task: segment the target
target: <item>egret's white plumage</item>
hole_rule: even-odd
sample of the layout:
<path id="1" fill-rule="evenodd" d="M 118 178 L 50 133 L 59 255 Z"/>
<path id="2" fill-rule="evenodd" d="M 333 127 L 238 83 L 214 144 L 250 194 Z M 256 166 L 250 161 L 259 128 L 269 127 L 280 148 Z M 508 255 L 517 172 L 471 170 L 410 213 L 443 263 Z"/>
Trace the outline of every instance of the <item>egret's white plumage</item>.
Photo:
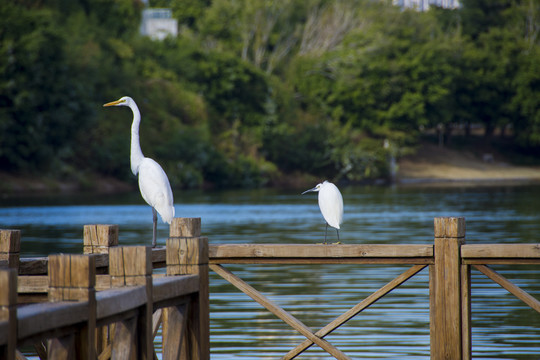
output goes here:
<path id="1" fill-rule="evenodd" d="M 309 192 L 318 192 L 318 201 L 321 212 L 326 222 L 325 243 L 326 241 L 326 234 L 328 225 L 336 228 L 338 239 L 339 241 L 339 230 L 343 220 L 343 198 L 338 188 L 334 184 L 327 181 L 324 181 L 313 188 L 305 191 L 302 194 Z"/>
<path id="2" fill-rule="evenodd" d="M 114 106 L 127 106 L 133 111 L 133 120 L 131 130 L 131 148 L 130 155 L 131 169 L 134 175 L 138 175 L 138 179 L 140 191 L 143 198 L 153 209 L 153 237 L 152 246 L 156 245 L 157 220 L 156 211 L 159 213 L 163 221 L 170 224 L 174 216 L 173 193 L 167 175 L 159 164 L 151 158 L 144 157 L 140 146 L 139 135 L 139 127 L 141 119 L 140 112 L 134 100 L 130 97 L 126 97 L 119 98 L 119 100 L 104 104 L 103 107 Z"/>

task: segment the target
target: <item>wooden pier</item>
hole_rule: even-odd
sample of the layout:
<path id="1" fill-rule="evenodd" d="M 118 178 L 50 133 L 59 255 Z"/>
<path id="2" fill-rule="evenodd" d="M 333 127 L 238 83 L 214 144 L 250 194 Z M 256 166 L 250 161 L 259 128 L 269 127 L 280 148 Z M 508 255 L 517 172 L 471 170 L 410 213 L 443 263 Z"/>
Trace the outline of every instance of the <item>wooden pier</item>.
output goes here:
<path id="1" fill-rule="evenodd" d="M 201 219 L 174 218 L 165 249 L 140 246 L 118 247 L 118 227 L 114 225 L 87 225 L 84 229 L 84 255 L 52 255 L 47 258 L 24 259 L 20 257 L 20 232 L 16 230 L 0 230 L 0 360 L 25 359 L 19 348 L 32 346 L 41 359 L 156 359 L 157 355 L 153 340 L 160 326 L 162 333 L 162 359 L 210 359 L 209 308 L 209 270 L 214 271 L 307 338 L 284 355 L 282 359 L 292 359 L 316 344 L 337 359 L 350 359 L 347 355 L 327 341 L 325 337 L 425 268 L 429 267 L 430 315 L 430 346 L 432 359 L 471 359 L 471 267 L 476 269 L 507 290 L 534 310 L 540 313 L 540 302 L 535 298 L 490 268 L 491 264 L 540 264 L 540 244 L 501 244 L 467 245 L 465 241 L 465 218 L 434 218 L 434 242 L 426 245 L 293 245 L 244 244 L 228 245 L 208 245 L 208 239 L 201 236 Z M 227 269 L 226 264 L 307 264 L 396 264 L 408 267 L 404 272 L 318 331 L 312 330 Z M 152 274 L 152 269 L 166 267 L 166 275 Z"/>

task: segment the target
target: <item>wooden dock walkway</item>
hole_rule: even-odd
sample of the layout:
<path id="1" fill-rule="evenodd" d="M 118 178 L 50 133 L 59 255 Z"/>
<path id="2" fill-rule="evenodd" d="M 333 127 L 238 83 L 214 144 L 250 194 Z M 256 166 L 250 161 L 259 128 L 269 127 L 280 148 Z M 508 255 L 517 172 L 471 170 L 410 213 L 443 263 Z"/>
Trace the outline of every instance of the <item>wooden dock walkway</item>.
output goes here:
<path id="1" fill-rule="evenodd" d="M 327 341 L 325 337 L 425 268 L 429 267 L 431 359 L 471 359 L 471 268 L 475 268 L 539 313 L 540 302 L 488 266 L 492 264 L 540 264 L 540 244 L 501 244 L 467 245 L 465 241 L 465 218 L 434 218 L 434 243 L 424 245 L 342 245 L 281 245 L 259 244 L 209 245 L 207 238 L 201 236 L 201 223 L 199 218 L 174 218 L 165 249 L 140 246 L 118 247 L 118 227 L 114 225 L 85 225 L 84 230 L 84 255 L 52 255 L 47 258 L 20 258 L 20 232 L 16 230 L 0 230 L 0 269 L 0 311 L 0 360 L 25 359 L 19 349 L 30 344 L 41 359 L 154 359 L 158 357 L 153 341 L 160 325 L 162 330 L 162 359 L 210 359 L 209 306 L 209 270 L 214 271 L 307 338 L 284 355 L 282 359 L 292 359 L 315 344 L 337 359 L 350 359 L 347 355 Z M 408 266 L 405 271 L 322 328 L 315 332 L 227 269 L 226 264 L 307 264 L 396 264 Z M 166 275 L 152 274 L 152 269 L 166 267 Z"/>

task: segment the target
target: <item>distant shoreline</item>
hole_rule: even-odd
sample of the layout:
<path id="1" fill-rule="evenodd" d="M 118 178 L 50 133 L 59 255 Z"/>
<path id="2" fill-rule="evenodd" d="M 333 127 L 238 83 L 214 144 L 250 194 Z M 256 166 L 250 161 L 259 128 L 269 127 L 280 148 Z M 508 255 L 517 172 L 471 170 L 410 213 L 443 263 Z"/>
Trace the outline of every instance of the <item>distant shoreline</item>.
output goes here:
<path id="1" fill-rule="evenodd" d="M 394 184 L 401 186 L 421 186 L 425 187 L 442 186 L 493 186 L 528 185 L 540 184 L 540 166 L 518 166 L 507 163 L 497 154 L 490 154 L 489 161 L 482 160 L 482 153 L 474 153 L 470 151 L 458 151 L 440 147 L 429 143 L 423 143 L 415 154 L 406 156 L 398 161 L 398 172 Z M 0 171 L 0 195 L 19 194 L 76 193 L 87 192 L 104 193 L 102 194 L 137 191 L 136 181 L 127 182 L 108 177 L 96 176 L 84 179 L 84 183 L 73 181 L 64 181 L 45 176 L 19 176 Z M 311 180 L 311 176 L 301 179 L 291 177 L 282 182 L 284 188 L 302 188 L 311 184 L 303 184 Z M 375 180 L 367 183 L 381 183 Z"/>
<path id="2" fill-rule="evenodd" d="M 407 156 L 400 160 L 397 181 L 401 184 L 432 184 L 437 183 L 460 184 L 469 183 L 478 185 L 483 184 L 529 184 L 540 183 L 540 166 L 520 166 L 509 164 L 498 154 L 489 154 L 487 162 L 483 160 L 485 153 L 479 152 L 475 153 L 470 151 L 457 151 L 445 148 L 441 148 L 433 144 L 422 144 L 420 149 L 413 155 Z"/>

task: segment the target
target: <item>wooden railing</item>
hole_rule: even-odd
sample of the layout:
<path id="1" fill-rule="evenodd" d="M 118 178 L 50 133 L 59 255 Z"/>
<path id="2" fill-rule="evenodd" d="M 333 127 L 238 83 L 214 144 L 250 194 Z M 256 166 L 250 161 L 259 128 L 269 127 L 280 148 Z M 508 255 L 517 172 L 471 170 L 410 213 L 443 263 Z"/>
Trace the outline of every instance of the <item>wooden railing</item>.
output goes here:
<path id="1" fill-rule="evenodd" d="M 248 244 L 209 246 L 206 238 L 200 236 L 200 219 L 174 219 L 166 248 L 152 249 L 145 247 L 117 247 L 118 229 L 115 225 L 87 225 L 84 230 L 85 252 L 92 255 L 68 255 L 34 259 L 20 259 L 20 232 L 11 230 L 0 232 L 0 263 L 13 269 L 0 271 L 0 289 L 10 289 L 0 292 L 0 359 L 11 359 L 22 355 L 15 349 L 26 344 L 33 344 L 42 358 L 56 359 L 75 358 L 124 359 L 137 354 L 137 358 L 146 359 L 155 357 L 152 341 L 162 321 L 163 359 L 209 359 L 209 325 L 208 272 L 210 268 L 307 338 L 284 355 L 282 359 L 292 359 L 313 345 L 319 346 L 337 359 L 348 359 L 347 355 L 324 338 L 425 268 L 429 267 L 430 313 L 430 346 L 432 359 L 471 359 L 471 268 L 475 268 L 513 294 L 533 309 L 540 313 L 540 302 L 490 268 L 489 264 L 540 264 L 540 244 L 499 244 L 465 245 L 465 218 L 436 218 L 434 222 L 434 243 L 427 245 L 267 245 Z M 314 331 L 227 269 L 226 264 L 395 264 L 409 266 L 405 271 L 322 328 Z M 152 275 L 152 267 L 167 267 L 167 276 Z"/>
<path id="2" fill-rule="evenodd" d="M 263 245 L 247 244 L 210 246 L 209 260 L 211 269 L 307 338 L 284 355 L 282 359 L 293 359 L 315 343 L 337 359 L 350 359 L 347 355 L 324 339 L 327 335 L 405 282 L 427 266 L 429 267 L 430 311 L 430 346 L 432 359 L 466 360 L 471 358 L 471 266 L 477 269 L 540 313 L 540 302 L 536 299 L 489 268 L 487 264 L 540 264 L 540 244 L 465 245 L 465 218 L 434 218 L 434 243 L 429 245 Z M 315 332 L 223 266 L 225 264 L 392 264 L 412 266 L 328 324 Z"/>
<path id="3" fill-rule="evenodd" d="M 47 258 L 31 259 L 19 259 L 20 231 L 3 229 L 0 233 L 0 264 L 8 269 L 0 270 L 0 360 L 25 359 L 24 355 L 18 349 L 28 345 L 33 346 L 40 359 L 156 359 L 153 341 L 161 325 L 162 333 L 162 359 L 209 359 L 208 243 L 206 238 L 200 236 L 200 219 L 177 219 L 173 221 L 166 247 L 158 249 L 141 246 L 118 247 L 118 227 L 114 225 L 86 225 L 84 231 L 85 255 L 52 255 Z M 166 275 L 152 274 L 152 267 L 166 267 Z"/>

